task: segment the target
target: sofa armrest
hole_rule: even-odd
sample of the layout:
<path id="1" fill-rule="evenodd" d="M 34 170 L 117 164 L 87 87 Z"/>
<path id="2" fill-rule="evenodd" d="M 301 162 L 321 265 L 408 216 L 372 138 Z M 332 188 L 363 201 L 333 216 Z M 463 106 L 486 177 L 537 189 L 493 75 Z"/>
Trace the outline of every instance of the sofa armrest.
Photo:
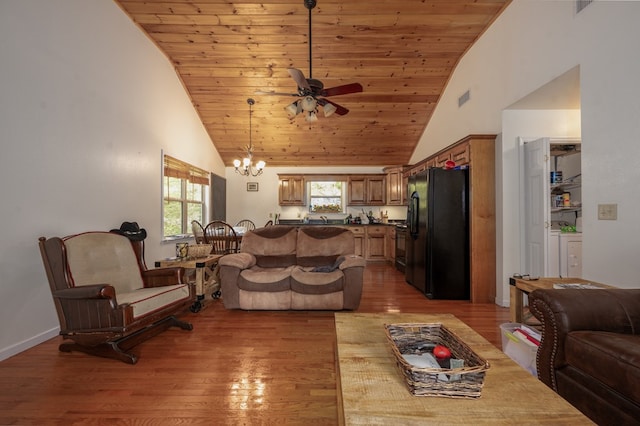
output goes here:
<path id="1" fill-rule="evenodd" d="M 181 267 L 167 267 L 165 268 L 161 268 L 151 269 L 143 271 L 142 276 L 145 288 L 154 287 L 158 287 L 185 283 L 184 277 L 185 273 L 185 268 Z"/>
<path id="2" fill-rule="evenodd" d="M 241 270 L 250 268 L 256 264 L 256 257 L 252 254 L 244 252 L 245 253 L 238 253 L 228 254 L 222 257 L 218 262 L 219 266 L 228 266 L 237 268 Z"/>
<path id="3" fill-rule="evenodd" d="M 537 355 L 537 365 L 538 375 L 541 380 L 556 391 L 555 370 L 566 365 L 564 343 L 568 333 L 581 330 L 603 331 L 632 334 L 640 334 L 640 289 L 546 289 L 532 291 L 529 296 L 529 304 L 531 312 L 542 324 L 542 340 Z"/>
<path id="4" fill-rule="evenodd" d="M 53 295 L 55 298 L 66 299 L 111 299 L 115 300 L 115 288 L 107 284 L 95 284 L 91 285 L 86 285 L 53 291 Z"/>
<path id="5" fill-rule="evenodd" d="M 366 263 L 365 259 L 361 256 L 353 255 L 346 255 L 344 261 L 340 263 L 339 268 L 342 270 L 349 268 L 356 267 L 365 267 Z"/>

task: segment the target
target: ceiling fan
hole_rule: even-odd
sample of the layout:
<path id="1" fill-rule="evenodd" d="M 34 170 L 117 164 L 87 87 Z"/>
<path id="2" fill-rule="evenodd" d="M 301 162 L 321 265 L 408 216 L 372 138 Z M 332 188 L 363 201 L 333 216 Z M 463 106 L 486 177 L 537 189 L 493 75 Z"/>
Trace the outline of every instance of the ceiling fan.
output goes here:
<path id="1" fill-rule="evenodd" d="M 303 72 L 295 68 L 289 68 L 288 71 L 290 75 L 296 83 L 298 88 L 297 93 L 286 93 L 262 91 L 257 91 L 256 94 L 269 95 L 292 96 L 301 98 L 288 105 L 285 109 L 289 114 L 291 119 L 301 113 L 305 113 L 305 119 L 309 122 L 317 121 L 317 117 L 318 105 L 322 107 L 325 118 L 335 113 L 339 115 L 346 115 L 350 110 L 336 103 L 326 99 L 328 97 L 361 92 L 364 90 L 360 83 L 353 83 L 325 89 L 322 81 L 312 78 L 312 15 L 311 11 L 316 5 L 316 0 L 303 0 L 305 6 L 309 11 L 309 78 L 305 78 Z"/>

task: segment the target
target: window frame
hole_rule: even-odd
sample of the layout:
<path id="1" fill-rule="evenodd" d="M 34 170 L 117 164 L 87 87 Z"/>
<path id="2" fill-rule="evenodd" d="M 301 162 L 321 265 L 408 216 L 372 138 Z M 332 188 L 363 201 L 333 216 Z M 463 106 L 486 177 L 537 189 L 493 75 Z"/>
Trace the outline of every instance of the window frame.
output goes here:
<path id="1" fill-rule="evenodd" d="M 346 213 L 347 205 L 347 199 L 346 192 L 347 182 L 340 179 L 330 180 L 314 180 L 316 179 L 307 181 L 307 203 L 309 207 L 309 213 L 314 214 L 342 214 Z M 340 183 L 340 196 L 313 196 L 313 183 L 319 183 L 323 184 L 330 183 Z M 331 209 L 321 210 L 314 210 L 314 205 L 312 202 L 314 198 L 340 199 L 339 209 L 335 210 Z"/>
<path id="2" fill-rule="evenodd" d="M 162 159 L 163 163 L 162 184 L 162 214 L 161 241 L 172 241 L 191 238 L 193 235 L 191 228 L 191 222 L 194 218 L 202 223 L 206 217 L 207 211 L 207 196 L 210 183 L 208 171 L 201 169 L 163 153 Z M 165 235 L 167 218 L 165 206 L 169 202 L 176 202 L 180 203 L 180 233 Z M 167 193 L 170 186 L 169 179 L 177 179 L 180 184 L 180 193 L 177 198 L 174 193 Z M 200 218 L 195 218 L 189 217 L 189 207 L 194 205 L 201 205 L 200 210 L 201 214 Z M 195 192 L 200 193 L 199 200 L 190 198 L 189 194 L 193 192 L 189 190 L 189 185 L 196 186 Z"/>

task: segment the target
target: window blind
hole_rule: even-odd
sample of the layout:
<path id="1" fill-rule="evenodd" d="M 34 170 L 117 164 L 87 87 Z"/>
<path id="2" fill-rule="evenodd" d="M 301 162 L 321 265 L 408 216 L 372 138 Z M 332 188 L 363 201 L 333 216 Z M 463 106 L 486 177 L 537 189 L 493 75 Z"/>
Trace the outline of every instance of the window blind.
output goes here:
<path id="1" fill-rule="evenodd" d="M 164 155 L 164 177 L 172 177 L 181 179 L 185 179 L 193 183 L 205 185 L 209 185 L 209 172 L 167 155 Z"/>

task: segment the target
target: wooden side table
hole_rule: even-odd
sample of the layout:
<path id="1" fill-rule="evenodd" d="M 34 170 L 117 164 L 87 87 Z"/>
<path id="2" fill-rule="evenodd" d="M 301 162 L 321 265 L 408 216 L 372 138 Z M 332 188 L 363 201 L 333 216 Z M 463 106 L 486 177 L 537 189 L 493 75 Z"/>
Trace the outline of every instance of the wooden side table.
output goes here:
<path id="1" fill-rule="evenodd" d="M 204 291 L 206 286 L 214 281 L 213 269 L 222 255 L 215 254 L 200 258 L 169 258 L 154 262 L 156 268 L 171 267 L 182 267 L 186 269 L 195 269 L 195 274 L 196 300 L 189 309 L 195 313 L 200 311 L 202 307 L 202 302 L 205 297 Z M 220 291 L 218 287 L 213 293 L 211 297 L 216 298 L 220 297 Z"/>
<path id="2" fill-rule="evenodd" d="M 523 317 L 524 299 L 524 295 L 529 293 L 537 289 L 553 289 L 553 284 L 564 283 L 571 283 L 592 284 L 604 288 L 612 288 L 614 287 L 589 280 L 578 278 L 543 277 L 533 280 L 522 278 L 510 277 L 510 321 L 516 323 L 522 323 Z"/>

